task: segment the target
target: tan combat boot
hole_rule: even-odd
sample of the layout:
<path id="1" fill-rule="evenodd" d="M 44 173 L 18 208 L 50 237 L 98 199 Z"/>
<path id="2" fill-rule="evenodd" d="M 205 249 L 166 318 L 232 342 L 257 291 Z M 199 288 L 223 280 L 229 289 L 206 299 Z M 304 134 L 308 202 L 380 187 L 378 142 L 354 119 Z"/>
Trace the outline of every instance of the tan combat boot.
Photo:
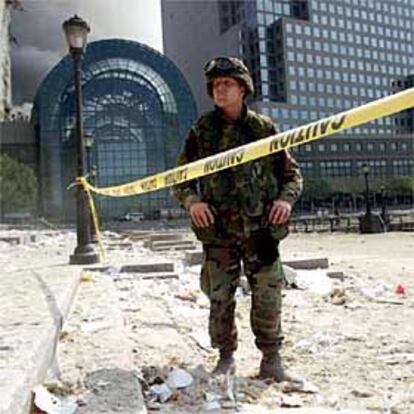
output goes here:
<path id="1" fill-rule="evenodd" d="M 233 351 L 221 351 L 220 349 L 220 356 L 218 361 L 213 371 L 212 372 L 213 375 L 218 375 L 225 374 L 229 371 L 234 374 L 235 370 L 235 360 L 233 355 Z"/>
<path id="2" fill-rule="evenodd" d="M 260 365 L 259 378 L 264 379 L 272 379 L 278 382 L 288 381 L 301 383 L 302 381 L 298 378 L 296 378 L 285 371 L 282 364 L 281 357 L 278 351 L 271 353 L 267 354 L 263 354 L 262 360 Z"/>

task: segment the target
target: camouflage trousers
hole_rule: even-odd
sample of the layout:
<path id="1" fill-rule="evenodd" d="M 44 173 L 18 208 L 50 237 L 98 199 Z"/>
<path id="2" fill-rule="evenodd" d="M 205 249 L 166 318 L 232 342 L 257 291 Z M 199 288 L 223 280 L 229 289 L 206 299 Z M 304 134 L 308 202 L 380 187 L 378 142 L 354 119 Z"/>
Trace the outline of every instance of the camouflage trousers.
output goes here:
<path id="1" fill-rule="evenodd" d="M 226 247 L 203 244 L 204 258 L 201 274 L 201 288 L 210 300 L 209 334 L 211 338 L 212 346 L 225 352 L 237 350 L 237 329 L 235 323 L 235 292 L 238 285 L 241 271 L 241 261 L 252 292 L 252 299 L 250 315 L 250 320 L 255 339 L 256 346 L 264 353 L 272 353 L 280 347 L 283 338 L 281 332 L 281 292 L 284 281 L 283 270 L 276 246 L 276 257 L 272 259 L 272 263 L 264 265 L 258 257 L 257 250 L 261 247 L 251 248 L 245 243 L 239 241 Z"/>

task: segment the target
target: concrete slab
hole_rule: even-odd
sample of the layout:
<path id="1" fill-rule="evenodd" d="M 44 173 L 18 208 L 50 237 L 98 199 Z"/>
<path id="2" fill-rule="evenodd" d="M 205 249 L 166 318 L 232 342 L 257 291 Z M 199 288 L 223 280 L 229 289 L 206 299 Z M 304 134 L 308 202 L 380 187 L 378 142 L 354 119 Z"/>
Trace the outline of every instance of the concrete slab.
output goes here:
<path id="1" fill-rule="evenodd" d="M 153 272 L 155 273 L 150 273 L 137 275 L 137 277 L 144 279 L 178 279 L 178 275 L 174 273 L 160 272 Z"/>
<path id="2" fill-rule="evenodd" d="M 329 263 L 328 258 L 324 257 L 326 258 L 319 258 L 299 259 L 295 260 L 283 261 L 283 264 L 289 266 L 294 269 L 310 270 L 317 269 L 325 269 L 329 267 Z"/>
<path id="3" fill-rule="evenodd" d="M 117 250 L 122 249 L 120 250 L 127 249 L 132 249 L 133 247 L 133 243 L 131 242 L 112 242 L 106 245 L 106 249 L 111 250 Z"/>
<path id="4" fill-rule="evenodd" d="M 291 268 L 290 270 L 295 269 L 308 269 L 306 270 L 321 268 L 328 268 L 329 266 L 328 258 L 312 258 L 310 259 L 301 259 L 295 260 L 283 261 L 283 265 L 285 265 Z M 202 264 L 203 256 L 203 251 L 198 250 L 193 252 L 186 252 L 184 260 L 186 265 L 190 266 Z"/>
<path id="5" fill-rule="evenodd" d="M 127 230 L 129 231 L 122 231 L 121 236 L 122 237 L 124 238 L 127 237 L 131 239 L 136 241 L 141 240 L 143 240 L 147 238 L 151 235 L 151 231 L 143 231 L 135 230 L 137 231 L 131 230 Z"/>
<path id="6" fill-rule="evenodd" d="M 342 281 L 346 278 L 345 274 L 341 271 L 335 271 L 337 272 L 332 271 L 334 272 L 327 272 L 327 277 L 334 279 L 337 279 Z"/>
<path id="7" fill-rule="evenodd" d="M 174 272 L 174 262 L 166 262 L 164 263 L 160 263 L 138 264 L 133 264 L 125 265 L 121 267 L 121 273 L 143 273 L 166 272 Z"/>
<path id="8" fill-rule="evenodd" d="M 155 252 L 175 251 L 193 250 L 197 249 L 197 246 L 193 244 L 194 245 L 177 245 L 168 247 L 162 246 L 153 247 L 151 250 Z"/>
<path id="9" fill-rule="evenodd" d="M 192 252 L 187 252 L 186 251 L 184 260 L 186 265 L 190 266 L 202 264 L 203 256 L 203 251 L 194 251 Z"/>
<path id="10" fill-rule="evenodd" d="M 179 240 L 183 238 L 183 233 L 156 233 L 148 231 L 149 232 L 136 232 L 130 231 L 132 232 L 123 232 L 121 237 L 127 237 L 133 241 L 137 241 L 144 240 L 144 247 L 148 247 L 152 241 L 171 240 Z"/>
<path id="11" fill-rule="evenodd" d="M 2 273 L 0 280 L 0 338 L 0 414 L 26 414 L 30 406 L 32 388 L 42 382 L 55 354 L 57 339 L 79 282 L 80 268 L 73 266 L 48 263 L 48 265 L 38 266 L 32 269 L 18 270 Z"/>
<path id="12" fill-rule="evenodd" d="M 156 234 L 152 234 L 149 236 L 149 240 L 153 242 L 156 241 L 166 241 L 179 240 L 183 239 L 183 233 L 160 233 Z"/>
<path id="13" fill-rule="evenodd" d="M 15 236 L 1 236 L 0 239 L 1 242 L 4 242 L 17 245 L 19 244 L 23 244 L 23 240 L 21 236 L 17 236 L 17 235 Z"/>
<path id="14" fill-rule="evenodd" d="M 34 243 L 38 241 L 38 236 L 34 233 L 26 231 L 19 231 L 14 234 L 10 234 L 10 232 L 0 233 L 0 242 L 4 242 L 15 245 L 26 244 Z"/>
<path id="15" fill-rule="evenodd" d="M 167 247 L 186 246 L 193 246 L 194 242 L 190 240 L 157 240 L 151 242 L 150 247 L 152 249 L 160 247 Z"/>

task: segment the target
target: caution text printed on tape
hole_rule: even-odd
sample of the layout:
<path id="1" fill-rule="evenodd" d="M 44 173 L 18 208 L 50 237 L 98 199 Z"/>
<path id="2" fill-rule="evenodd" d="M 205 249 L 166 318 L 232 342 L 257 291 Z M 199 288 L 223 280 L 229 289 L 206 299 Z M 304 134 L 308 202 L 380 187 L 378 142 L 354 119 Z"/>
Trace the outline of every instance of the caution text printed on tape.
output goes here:
<path id="1" fill-rule="evenodd" d="M 131 182 L 112 187 L 100 188 L 94 187 L 85 181 L 84 185 L 91 191 L 101 195 L 120 197 L 142 194 L 168 187 L 217 172 L 221 170 L 229 168 L 296 146 L 319 139 L 332 134 L 396 113 L 414 106 L 414 87 L 406 90 L 315 122 L 280 133 L 203 159 L 144 178 Z"/>

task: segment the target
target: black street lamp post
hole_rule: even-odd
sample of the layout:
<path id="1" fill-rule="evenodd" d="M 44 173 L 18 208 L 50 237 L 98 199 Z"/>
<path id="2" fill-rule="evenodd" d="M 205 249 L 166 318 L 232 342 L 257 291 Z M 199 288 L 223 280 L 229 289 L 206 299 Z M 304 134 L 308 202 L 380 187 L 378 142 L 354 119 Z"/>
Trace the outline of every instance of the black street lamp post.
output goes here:
<path id="1" fill-rule="evenodd" d="M 63 28 L 69 48 L 69 52 L 74 61 L 74 77 L 76 101 L 76 135 L 77 141 L 76 145 L 77 153 L 77 177 L 84 177 L 84 168 L 85 148 L 83 140 L 83 118 L 81 78 L 82 76 L 81 67 L 81 63 L 87 41 L 87 36 L 90 30 L 88 24 L 76 15 L 63 23 Z M 73 253 L 70 257 L 70 264 L 93 264 L 99 262 L 99 256 L 95 250 L 94 246 L 91 242 L 91 234 L 90 211 L 89 211 L 86 191 L 80 186 L 78 186 L 77 193 L 77 213 L 76 217 L 77 227 L 77 245 Z"/>
<path id="2" fill-rule="evenodd" d="M 91 181 L 91 171 L 92 167 L 91 158 L 91 151 L 93 147 L 94 143 L 94 138 L 92 134 L 88 133 L 84 133 L 84 144 L 86 152 L 86 159 L 87 173 L 89 177 L 89 181 Z"/>
<path id="3" fill-rule="evenodd" d="M 376 213 L 371 211 L 371 207 L 369 189 L 369 182 L 368 178 L 369 174 L 369 165 L 364 163 L 362 170 L 365 180 L 365 195 L 366 211 L 365 215 L 359 216 L 359 225 L 361 233 L 375 233 L 384 232 L 385 230 L 384 224 L 380 216 Z"/>
<path id="4" fill-rule="evenodd" d="M 86 160 L 88 180 L 93 186 L 95 183 L 96 167 L 92 165 L 92 160 L 91 153 L 95 140 L 93 135 L 89 133 L 84 133 L 84 144 L 86 151 Z M 90 217 L 90 221 L 91 243 L 98 243 L 97 235 L 95 226 L 93 221 L 92 214 Z"/>
<path id="5" fill-rule="evenodd" d="M 383 221 L 385 226 L 387 226 L 387 222 L 388 220 L 386 214 L 386 190 L 384 185 L 381 185 L 380 189 L 381 191 L 381 217 Z"/>
<path id="6" fill-rule="evenodd" d="M 369 166 L 366 164 L 364 164 L 363 168 L 363 172 L 365 180 L 365 191 L 366 211 L 366 216 L 370 216 L 371 214 L 371 207 L 369 195 L 369 183 L 368 179 L 369 173 Z"/>

